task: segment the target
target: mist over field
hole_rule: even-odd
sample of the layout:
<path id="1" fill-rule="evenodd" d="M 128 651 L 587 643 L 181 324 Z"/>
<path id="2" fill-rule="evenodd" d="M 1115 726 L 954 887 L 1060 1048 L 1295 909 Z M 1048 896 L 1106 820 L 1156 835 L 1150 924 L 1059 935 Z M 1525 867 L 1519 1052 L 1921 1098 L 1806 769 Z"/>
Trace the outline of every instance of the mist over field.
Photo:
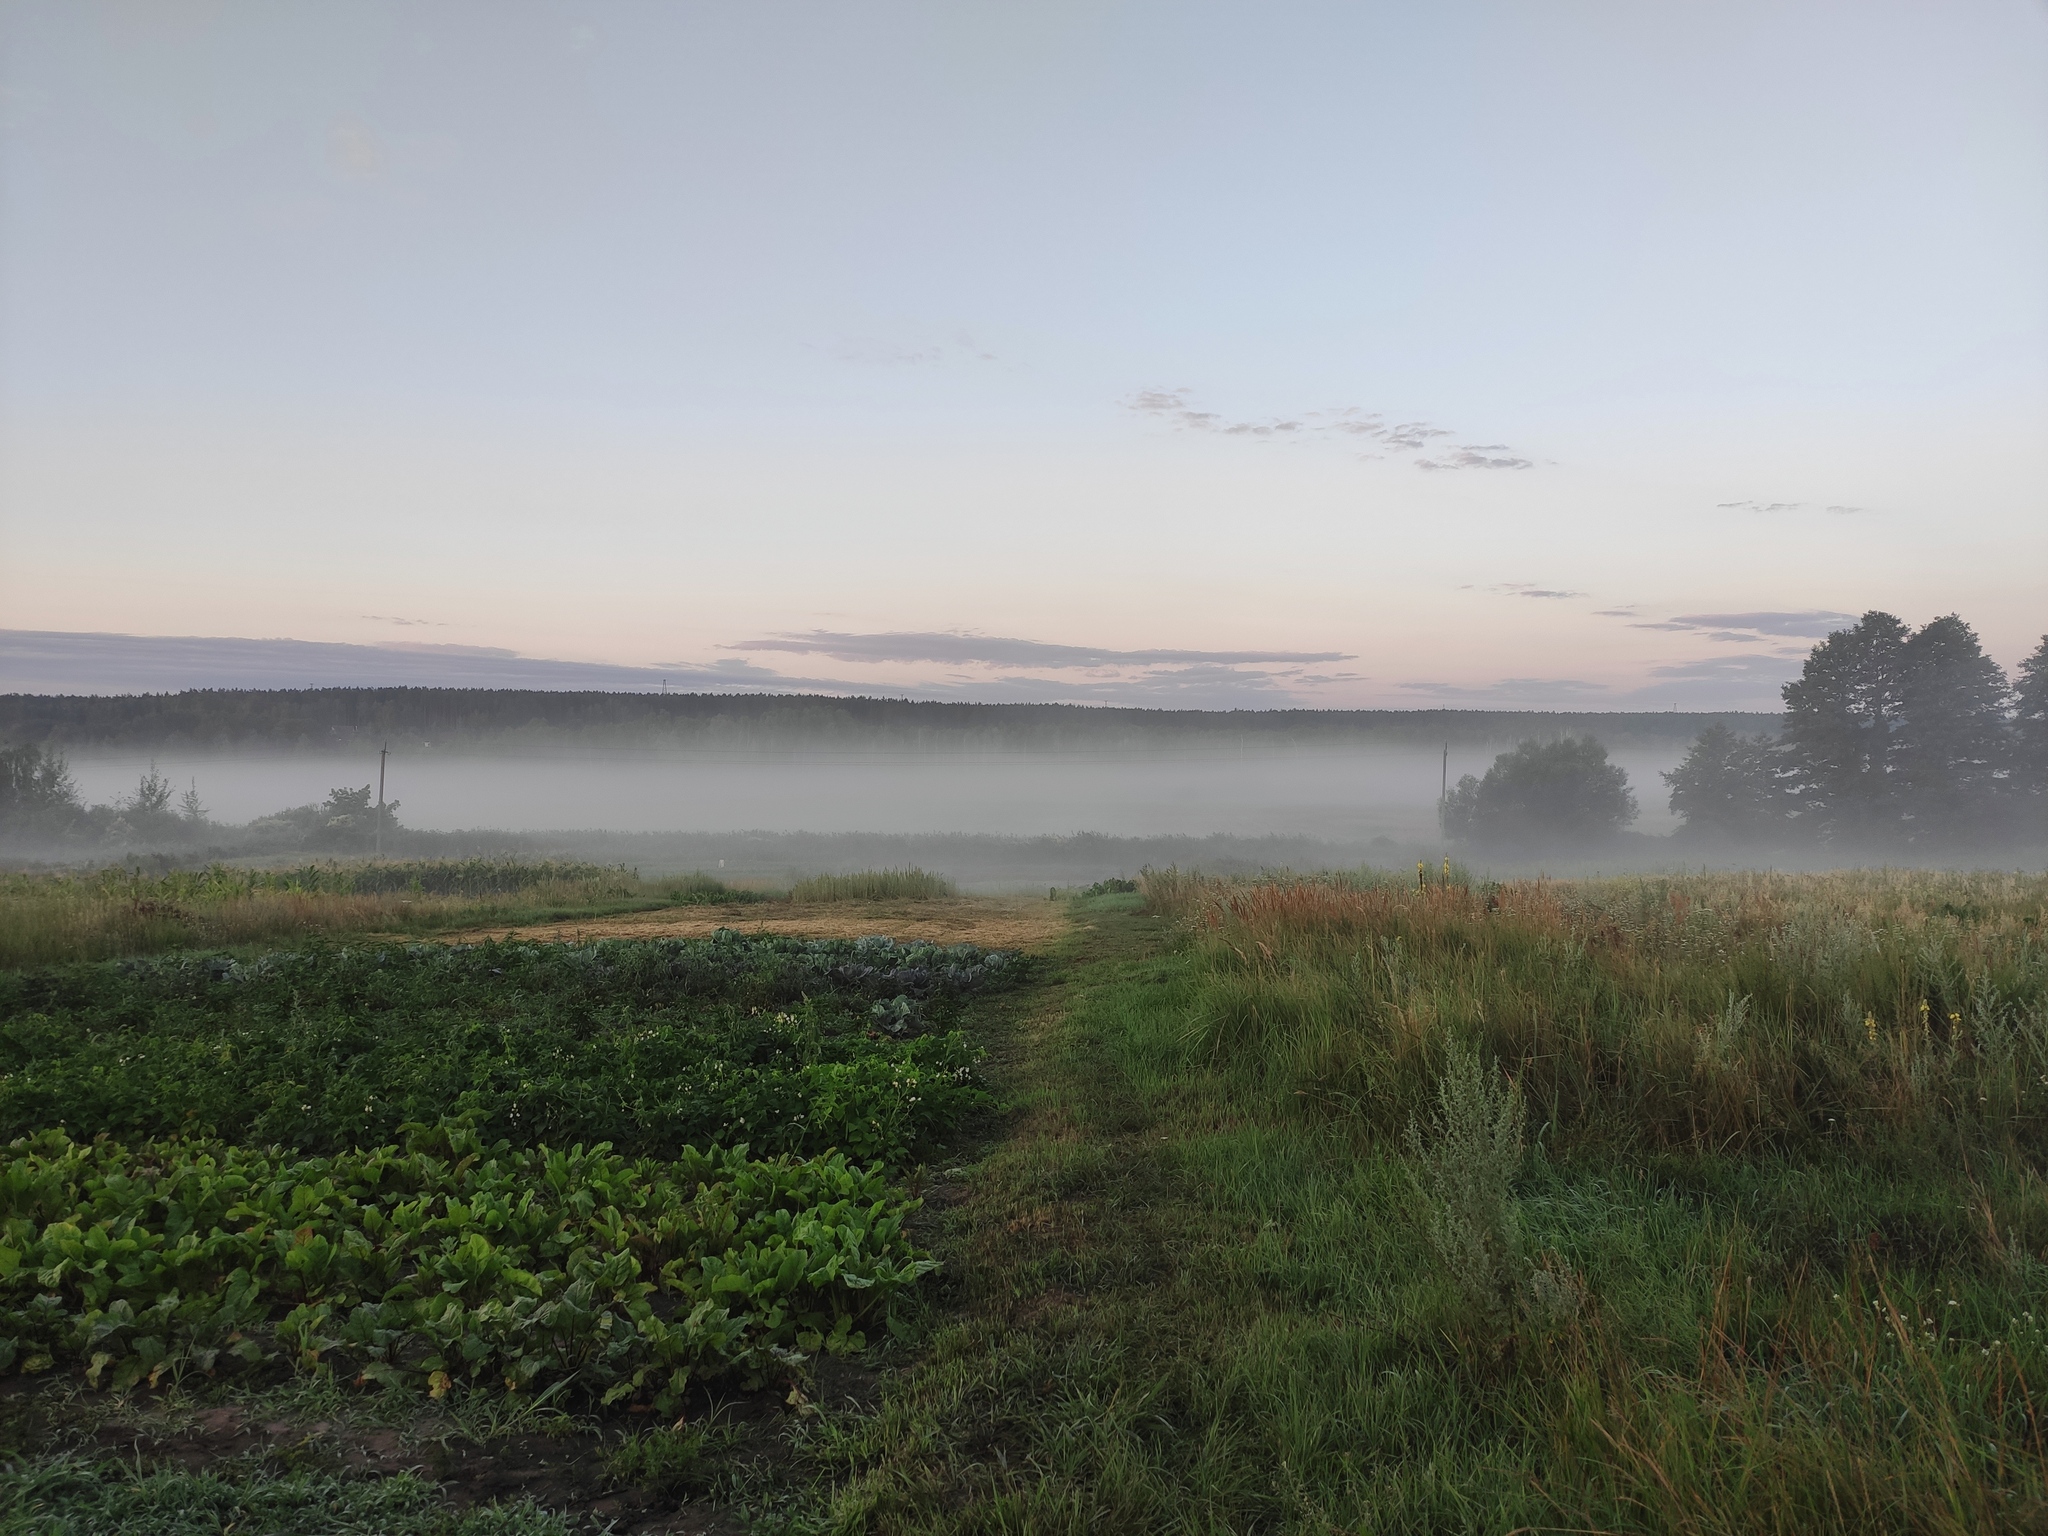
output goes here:
<path id="1" fill-rule="evenodd" d="M 1784 713 L 1166 710 L 834 697 L 401 688 L 190 690 L 174 694 L 0 696 L 7 801 L 0 855 L 44 862 L 516 855 L 608 860 L 654 873 L 710 869 L 776 881 L 913 862 L 982 888 L 1087 881 L 1170 864 L 1219 870 L 1435 864 L 1448 854 L 1493 873 L 1667 868 L 1702 863 L 1785 868 L 1944 861 L 2008 867 L 2041 859 L 2044 732 L 2048 732 L 2048 641 L 2009 678 L 1956 615 L 1913 628 L 1875 611 L 1814 647 Z"/>
<path id="2" fill-rule="evenodd" d="M 431 831 L 599 829 L 616 832 L 856 832 L 988 834 L 1019 837 L 1095 832 L 1117 837 L 1290 835 L 1345 841 L 1434 839 L 1443 752 L 1415 746 L 1252 750 L 1194 746 L 1173 751 L 1005 753 L 800 751 L 779 753 L 531 752 L 393 752 L 386 785 L 408 827 Z M 376 783 L 376 753 L 269 755 L 125 751 L 69 757 L 73 776 L 86 800 L 112 801 L 131 791 L 153 764 L 179 791 L 194 783 L 212 817 L 236 823 L 322 798 L 333 787 Z M 1657 775 L 1681 761 L 1685 743 L 1614 751 L 1645 803 L 1637 830 L 1660 833 L 1673 827 Z M 1500 748 L 1460 744 L 1449 751 L 1449 781 L 1485 772 Z"/>

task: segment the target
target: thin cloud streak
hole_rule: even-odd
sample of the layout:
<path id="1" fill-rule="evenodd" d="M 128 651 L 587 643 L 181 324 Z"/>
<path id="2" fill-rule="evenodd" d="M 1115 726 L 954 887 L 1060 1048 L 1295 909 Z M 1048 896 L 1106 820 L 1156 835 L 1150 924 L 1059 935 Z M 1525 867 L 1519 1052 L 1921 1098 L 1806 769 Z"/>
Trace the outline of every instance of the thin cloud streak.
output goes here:
<path id="1" fill-rule="evenodd" d="M 1636 621 L 1630 627 L 1666 631 L 1718 631 L 1711 638 L 1751 639 L 1766 636 L 1780 636 L 1798 638 L 1823 638 L 1842 625 L 1854 622 L 1855 615 L 1823 610 L 1795 612 L 1759 612 L 1680 615 L 1663 622 Z"/>
<path id="2" fill-rule="evenodd" d="M 896 632 L 857 634 L 817 630 L 746 640 L 723 648 L 737 651 L 819 654 L 847 663 L 927 662 L 1061 668 L 1195 664 L 1298 664 L 1354 660 L 1355 656 L 1343 652 L 1243 651 L 1204 651 L 1173 649 L 1122 650 L 1047 643 L 1025 639 L 944 632 Z"/>
<path id="3" fill-rule="evenodd" d="M 1757 500 L 1740 500 L 1717 503 L 1716 508 L 1720 510 L 1743 510 L 1767 515 L 1816 511 L 1839 515 L 1858 515 L 1867 510 L 1859 506 L 1843 504 L 1829 504 L 1824 506 L 1803 502 L 1765 502 Z"/>

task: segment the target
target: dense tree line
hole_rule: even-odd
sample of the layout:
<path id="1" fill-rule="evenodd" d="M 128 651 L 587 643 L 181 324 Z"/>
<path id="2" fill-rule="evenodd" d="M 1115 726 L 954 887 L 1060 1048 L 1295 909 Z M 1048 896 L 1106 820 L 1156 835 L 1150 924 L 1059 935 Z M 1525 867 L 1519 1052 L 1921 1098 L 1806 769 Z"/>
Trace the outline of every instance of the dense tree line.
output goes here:
<path id="1" fill-rule="evenodd" d="M 2037 839 L 2048 834 L 2048 636 L 2021 665 L 2012 681 L 1984 651 L 1974 630 L 1957 615 L 1940 616 L 1915 631 L 1889 613 L 1873 611 L 1814 646 L 1798 679 L 1784 686 L 1785 713 L 1777 736 L 1738 734 L 1719 722 L 1702 731 L 1682 765 L 1664 776 L 1687 838 L 1761 847 L 1808 841 L 1874 849 L 1965 847 L 2010 837 Z"/>
<path id="2" fill-rule="evenodd" d="M 266 747 L 314 751 L 404 744 L 412 750 L 489 743 L 661 746 L 693 749 L 970 747 L 1003 750 L 1175 747 L 1199 740 L 1278 745 L 1482 745 L 1539 735 L 1594 734 L 1612 744 L 1656 744 L 1688 739 L 1711 723 L 1752 731 L 1768 725 L 1768 716 L 1740 713 L 1559 713 L 1468 710 L 1193 710 L 1046 704 L 987 704 L 797 695 L 664 694 L 395 687 L 282 690 L 194 690 L 173 694 L 93 696 L 0 695 L 0 741 L 74 750 Z"/>

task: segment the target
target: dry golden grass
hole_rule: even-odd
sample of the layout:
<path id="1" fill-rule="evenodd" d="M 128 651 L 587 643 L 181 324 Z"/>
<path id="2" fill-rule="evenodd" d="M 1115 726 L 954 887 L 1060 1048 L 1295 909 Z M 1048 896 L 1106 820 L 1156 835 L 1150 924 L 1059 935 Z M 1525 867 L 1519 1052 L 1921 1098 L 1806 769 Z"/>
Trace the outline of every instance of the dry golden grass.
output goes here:
<path id="1" fill-rule="evenodd" d="M 722 927 L 746 933 L 771 933 L 810 938 L 852 938 L 882 934 L 901 940 L 971 944 L 994 949 L 1037 951 L 1052 945 L 1067 929 L 1066 905 L 1028 897 L 956 897 L 943 900 L 753 904 L 726 906 L 695 906 L 611 917 L 532 924 L 480 925 L 433 935 L 442 942 L 471 942 L 510 938 L 577 943 L 594 939 L 703 937 Z"/>

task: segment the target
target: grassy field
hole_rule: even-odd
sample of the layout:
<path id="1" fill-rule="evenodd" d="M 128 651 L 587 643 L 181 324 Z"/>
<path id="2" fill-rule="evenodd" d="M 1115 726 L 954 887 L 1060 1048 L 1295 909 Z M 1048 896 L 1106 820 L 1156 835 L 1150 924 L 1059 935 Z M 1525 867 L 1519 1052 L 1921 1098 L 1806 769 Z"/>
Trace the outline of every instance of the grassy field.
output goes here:
<path id="1" fill-rule="evenodd" d="M 1409 874 L 1226 882 L 1155 874 L 1141 890 L 1074 897 L 1061 950 L 928 1005 L 900 991 L 920 1040 L 958 1031 L 990 1107 L 956 1106 L 939 1159 L 903 1138 L 873 1174 L 791 1130 L 772 1179 L 830 1198 L 829 1180 L 882 1179 L 851 1201 L 885 1226 L 872 1251 L 891 1267 L 888 1305 L 805 1291 L 810 1331 L 769 1319 L 773 1296 L 729 1313 L 762 1332 L 773 1381 L 699 1338 L 677 1424 L 630 1417 L 663 1388 L 652 1373 L 607 1407 L 598 1369 L 493 1322 L 438 1394 L 423 1343 L 392 1343 L 395 1380 L 374 1386 L 359 1354 L 388 1329 L 428 1339 L 422 1276 L 477 1234 L 430 1231 L 313 1323 L 290 1256 L 316 1238 L 349 1253 L 414 1184 L 476 1219 L 501 1188 L 532 1184 L 518 1137 L 462 1167 L 455 1142 L 396 1143 L 375 1158 L 424 1160 L 388 1196 L 338 1110 L 301 1154 L 139 1140 L 133 1153 L 52 1140 L 10 1064 L 10 1305 L 37 1313 L 49 1367 L 0 1398 L 38 1428 L 7 1445 L 0 1530 L 455 1529 L 473 1466 L 523 1460 L 547 1471 L 486 1528 L 846 1532 L 1912 1531 L 2048 1530 L 2048 879 L 1884 873 L 1477 885 Z M 196 1156 L 268 1190 L 275 1298 L 246 1374 L 157 1376 L 135 1326 L 85 1338 L 95 1229 L 112 1235 L 130 1212 L 138 1165 L 156 1182 Z M 210 1103 L 203 1086 L 224 1022 L 185 961 L 70 982 L 59 1040 L 111 1052 L 65 1078 L 79 1094 L 128 1069 L 151 1084 L 135 1103 Z M 495 1059 L 477 1020 L 531 1020 L 548 1060 L 575 1061 L 573 1023 L 629 1030 L 628 1014 L 694 1008 L 661 943 L 592 947 L 586 967 L 475 979 L 475 1020 L 406 989 L 428 1045 Z M 616 1233 L 695 1179 L 704 1212 L 665 1229 L 662 1276 L 709 1275 L 695 1232 L 731 1231 L 746 1207 L 742 1173 L 695 1173 L 654 1142 L 571 1235 L 582 1264 L 639 1252 Z M 330 1022 L 281 969 L 267 995 L 311 1060 L 376 1059 L 388 1030 L 350 1045 L 363 978 L 326 978 Z M 319 1428 L 335 1453 L 284 1457 L 269 1440 L 210 1460 L 197 1484 L 188 1446 L 205 1413 Z M 732 969 L 720 1029 L 789 1010 L 746 986 L 790 984 L 783 960 Z M 343 1453 L 379 1433 L 443 1438 L 413 1483 Z M 844 984 L 839 1016 L 882 1020 L 862 1042 L 891 1061 L 892 983 Z M 9 1042 L 26 1018 L 58 1019 L 58 990 L 17 976 L 0 1011 Z M 332 1208 L 298 1241 L 291 1191 L 329 1181 Z M 502 1385 L 535 1358 L 534 1381 L 588 1381 L 538 1405 Z M 77 1509 L 140 1509 L 149 1499 L 174 1515 L 50 1523 Z M 93 1460 L 95 1446 L 157 1447 L 128 1475 Z M 645 1329 L 612 1380 L 629 1381 L 657 1351 Z M 505 1265 L 527 1275 L 574 1266 L 519 1250 Z M 839 1314 L 866 1347 L 824 1347 Z"/>
<path id="2" fill-rule="evenodd" d="M 204 947 L 245 949 L 292 944 L 313 935 L 379 932 L 425 935 L 487 922 L 525 922 L 656 909 L 680 904 L 760 900 L 762 896 L 701 875 L 648 883 L 624 868 L 561 862 L 478 859 L 454 861 L 325 864 L 286 869 L 223 867 L 155 873 L 119 868 L 92 871 L 0 874 L 0 969 Z"/>
<path id="3" fill-rule="evenodd" d="M 933 901 L 958 895 L 951 882 L 919 869 L 867 870 L 848 875 L 815 875 L 782 892 L 698 873 L 647 881 L 623 866 L 510 859 L 452 859 L 302 865 L 294 869 L 246 869 L 217 864 L 204 869 L 147 873 L 135 868 L 0 874 L 0 968 L 200 948 L 252 949 L 324 934 L 374 933 L 428 936 L 465 928 L 524 925 L 691 907 L 750 906 L 773 902 Z"/>

